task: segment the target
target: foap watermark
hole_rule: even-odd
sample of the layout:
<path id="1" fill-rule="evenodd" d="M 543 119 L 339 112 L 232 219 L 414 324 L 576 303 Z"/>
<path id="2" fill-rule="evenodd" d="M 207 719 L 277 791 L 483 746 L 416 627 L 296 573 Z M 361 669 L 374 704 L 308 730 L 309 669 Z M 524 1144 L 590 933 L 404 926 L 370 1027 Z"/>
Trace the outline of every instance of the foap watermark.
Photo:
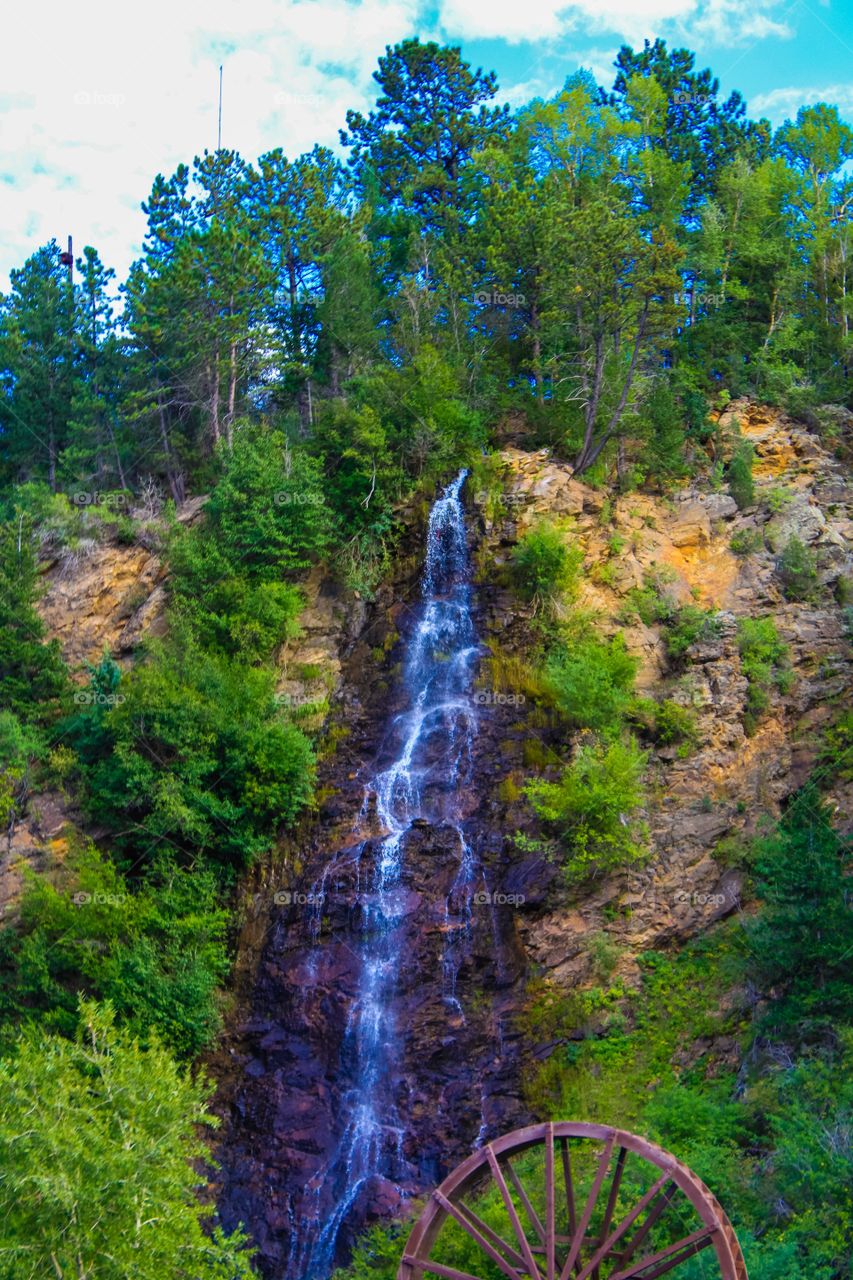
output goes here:
<path id="1" fill-rule="evenodd" d="M 317 506 L 324 505 L 326 501 L 324 495 L 313 491 L 301 492 L 281 491 L 274 494 L 274 501 L 277 506 L 297 505 L 302 506 Z"/>
<path id="2" fill-rule="evenodd" d="M 73 505 L 81 507 L 88 506 L 104 506 L 118 508 L 128 508 L 131 503 L 131 495 L 121 491 L 91 491 L 77 490 L 71 496 L 71 501 Z"/>
<path id="3" fill-rule="evenodd" d="M 320 892 L 304 892 L 288 890 L 277 890 L 273 896 L 275 906 L 303 906 L 312 908 L 322 905 L 326 895 Z"/>
<path id="4" fill-rule="evenodd" d="M 121 93 L 107 92 L 95 89 L 80 89 L 73 94 L 73 102 L 75 106 L 122 107 L 127 101 L 126 95 Z"/>
<path id="5" fill-rule="evenodd" d="M 307 706 L 314 705 L 322 700 L 316 695 L 313 696 L 305 693 L 297 693 L 279 692 L 274 695 L 274 701 L 275 705 L 293 710 Z"/>
<path id="6" fill-rule="evenodd" d="M 510 292 L 505 293 L 498 290 L 485 289 L 476 291 L 475 296 L 476 302 L 482 305 L 501 306 L 517 308 L 526 306 L 526 297 L 522 293 Z"/>
<path id="7" fill-rule="evenodd" d="M 729 905 L 733 906 L 737 904 L 737 897 L 733 894 L 723 892 L 707 893 L 679 891 L 674 896 L 675 903 L 679 905 L 690 905 L 696 907 L 709 906 L 715 908 Z"/>
<path id="8" fill-rule="evenodd" d="M 526 899 L 524 894 L 509 894 L 501 892 L 493 892 L 486 890 L 480 890 L 473 894 L 471 903 L 476 906 L 501 906 L 506 905 L 516 907 L 523 905 Z"/>
<path id="9" fill-rule="evenodd" d="M 713 100 L 713 95 L 706 93 L 690 93 L 681 91 L 674 94 L 671 101 L 677 105 L 703 105 L 709 103 Z"/>
<path id="10" fill-rule="evenodd" d="M 724 295 L 721 293 L 706 293 L 702 292 L 695 295 L 694 300 L 696 304 L 702 306 L 710 308 L 718 308 L 724 303 Z"/>
<path id="11" fill-rule="evenodd" d="M 478 705 L 489 706 L 522 706 L 526 701 L 526 695 L 519 693 L 507 693 L 484 690 L 477 690 L 473 696 L 473 702 Z"/>
<path id="12" fill-rule="evenodd" d="M 528 500 L 527 495 L 517 492 L 512 491 L 500 493 L 500 502 L 507 507 L 521 506 L 525 505 Z M 477 490 L 474 495 L 474 501 L 479 505 L 485 505 L 489 500 L 491 495 L 486 490 Z"/>
<path id="13" fill-rule="evenodd" d="M 74 704 L 81 705 L 111 707 L 123 704 L 127 700 L 124 694 L 108 694 L 95 690 L 78 690 L 74 695 Z"/>
<path id="14" fill-rule="evenodd" d="M 275 106 L 303 106 L 318 109 L 323 108 L 327 103 L 327 99 L 323 95 L 316 93 L 302 93 L 286 91 L 279 91 L 274 94 L 273 99 Z"/>
<path id="15" fill-rule="evenodd" d="M 127 894 L 115 894 L 99 892 L 93 893 L 79 890 L 72 895 L 71 900 L 73 904 L 78 906 L 93 905 L 117 907 L 123 905 L 127 900 Z"/>

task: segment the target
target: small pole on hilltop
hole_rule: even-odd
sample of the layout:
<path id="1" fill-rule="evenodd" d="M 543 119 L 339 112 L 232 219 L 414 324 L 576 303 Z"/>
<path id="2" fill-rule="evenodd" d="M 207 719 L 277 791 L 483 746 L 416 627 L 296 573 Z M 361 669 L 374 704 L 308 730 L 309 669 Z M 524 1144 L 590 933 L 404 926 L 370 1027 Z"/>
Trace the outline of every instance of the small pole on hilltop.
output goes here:
<path id="1" fill-rule="evenodd" d="M 218 133 L 217 150 L 221 150 L 221 136 L 222 114 L 222 101 L 223 79 L 223 66 L 220 64 L 219 73 L 219 96 L 218 119 Z"/>
<path id="2" fill-rule="evenodd" d="M 60 254 L 60 263 L 67 267 L 69 288 L 73 288 L 73 246 L 72 237 L 69 233 L 67 244 L 67 251 Z"/>

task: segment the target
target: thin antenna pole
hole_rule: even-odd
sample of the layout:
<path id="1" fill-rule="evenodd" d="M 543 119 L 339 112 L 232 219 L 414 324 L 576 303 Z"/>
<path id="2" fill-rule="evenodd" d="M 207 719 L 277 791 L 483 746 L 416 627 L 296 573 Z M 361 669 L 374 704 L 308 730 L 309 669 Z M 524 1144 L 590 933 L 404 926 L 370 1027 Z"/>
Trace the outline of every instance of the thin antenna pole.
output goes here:
<path id="1" fill-rule="evenodd" d="M 222 102 L 223 80 L 223 66 L 220 64 L 219 73 L 219 97 L 218 120 L 218 135 L 217 150 L 221 150 L 221 137 L 222 115 Z"/>

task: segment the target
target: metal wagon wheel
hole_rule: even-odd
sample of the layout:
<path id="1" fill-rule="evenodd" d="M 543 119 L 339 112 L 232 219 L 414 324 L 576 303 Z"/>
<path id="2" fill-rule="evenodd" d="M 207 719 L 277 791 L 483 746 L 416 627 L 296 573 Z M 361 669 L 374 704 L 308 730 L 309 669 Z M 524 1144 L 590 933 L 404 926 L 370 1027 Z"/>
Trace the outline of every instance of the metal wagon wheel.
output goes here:
<path id="1" fill-rule="evenodd" d="M 699 1276 L 722 1280 L 748 1280 L 745 1263 L 732 1226 L 714 1195 L 688 1167 L 646 1139 L 606 1126 L 585 1123 L 549 1122 L 520 1129 L 498 1138 L 461 1163 L 432 1194 L 409 1237 L 396 1280 L 419 1280 L 426 1274 L 450 1280 L 524 1280 L 654 1280 L 683 1266 L 685 1280 Z M 461 1242 L 469 1272 L 442 1260 L 440 1234 L 445 1224 L 456 1224 L 457 1253 Z M 490 1202 L 489 1223 L 481 1216 Z M 430 1257 L 438 1242 L 437 1259 Z"/>

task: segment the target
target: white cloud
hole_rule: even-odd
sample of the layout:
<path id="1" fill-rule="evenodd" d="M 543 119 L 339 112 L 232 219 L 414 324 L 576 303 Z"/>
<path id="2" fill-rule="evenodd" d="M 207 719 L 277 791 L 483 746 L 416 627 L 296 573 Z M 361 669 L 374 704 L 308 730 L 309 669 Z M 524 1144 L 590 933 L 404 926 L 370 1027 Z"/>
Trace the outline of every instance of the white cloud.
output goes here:
<path id="1" fill-rule="evenodd" d="M 853 83 L 848 82 L 821 86 L 806 87 L 794 86 L 778 88 L 750 99 L 749 104 L 750 113 L 755 116 L 766 116 L 775 124 L 782 124 L 786 118 L 794 118 L 801 106 L 825 102 L 837 105 L 842 117 L 850 118 L 853 114 Z"/>
<path id="2" fill-rule="evenodd" d="M 773 11 L 784 9 L 784 0 L 528 0 L 524 3 L 513 0 L 445 0 L 441 12 L 443 29 L 465 38 L 499 38 L 514 43 L 533 42 L 577 31 L 585 34 L 612 33 L 633 42 L 648 36 L 667 35 L 672 30 L 702 32 L 720 44 L 727 45 L 771 35 L 787 36 L 793 33 L 788 25 L 773 18 Z"/>
<path id="3" fill-rule="evenodd" d="M 366 106 L 373 98 L 372 72 L 383 49 L 417 30 L 417 0 L 255 0 L 243 5 L 227 0 L 152 0 L 140 10 L 101 0 L 81 0 L 69 25 L 67 4 L 54 0 L 34 6 L 36 13 L 18 8 L 17 34 L 7 30 L 3 51 L 0 150 L 0 219 L 5 230 L 1 270 L 20 264 L 38 244 L 73 233 L 76 253 L 91 242 L 122 277 L 144 234 L 144 216 L 139 209 L 157 172 L 171 173 L 178 164 L 215 145 L 219 64 L 224 61 L 223 143 L 251 159 L 276 145 L 295 155 L 319 142 L 335 146 L 348 107 Z"/>
<path id="4" fill-rule="evenodd" d="M 6 24 L 0 81 L 0 217 L 5 232 L 0 270 L 19 264 L 38 244 L 73 233 L 76 250 L 93 243 L 122 278 L 141 241 L 145 220 L 139 208 L 157 172 L 171 173 L 177 164 L 216 144 L 218 64 L 225 62 L 223 143 L 250 159 L 277 145 L 293 156 L 319 142 L 335 146 L 348 107 L 365 109 L 374 99 L 373 69 L 385 46 L 414 33 L 451 40 L 498 38 L 530 48 L 529 65 L 516 68 L 514 103 L 561 87 L 551 81 L 557 38 L 574 36 L 583 51 L 592 36 L 597 46 L 570 56 L 560 47 L 560 66 L 587 65 L 602 83 L 611 82 L 611 44 L 657 34 L 689 40 L 689 31 L 703 26 L 716 39 L 732 44 L 763 31 L 782 31 L 774 17 L 784 0 L 469 0 L 438 0 L 440 25 L 434 34 L 420 19 L 425 0 L 153 0 L 137 9 L 108 0 L 80 0 L 70 11 L 66 0 L 28 0 Z"/>

